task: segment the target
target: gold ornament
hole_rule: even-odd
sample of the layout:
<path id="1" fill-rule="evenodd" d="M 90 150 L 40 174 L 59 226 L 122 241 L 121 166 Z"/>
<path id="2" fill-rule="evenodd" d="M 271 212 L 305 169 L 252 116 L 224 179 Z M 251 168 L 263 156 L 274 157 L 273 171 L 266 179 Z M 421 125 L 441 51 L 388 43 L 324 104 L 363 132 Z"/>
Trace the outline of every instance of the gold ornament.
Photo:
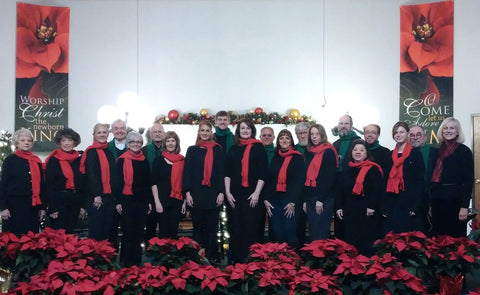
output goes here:
<path id="1" fill-rule="evenodd" d="M 200 111 L 200 115 L 204 117 L 208 115 L 208 110 L 204 108 L 203 107 Z"/>
<path id="2" fill-rule="evenodd" d="M 296 109 L 292 109 L 289 113 L 290 118 L 293 118 L 291 119 L 297 120 L 300 116 L 300 114 L 299 110 Z"/>

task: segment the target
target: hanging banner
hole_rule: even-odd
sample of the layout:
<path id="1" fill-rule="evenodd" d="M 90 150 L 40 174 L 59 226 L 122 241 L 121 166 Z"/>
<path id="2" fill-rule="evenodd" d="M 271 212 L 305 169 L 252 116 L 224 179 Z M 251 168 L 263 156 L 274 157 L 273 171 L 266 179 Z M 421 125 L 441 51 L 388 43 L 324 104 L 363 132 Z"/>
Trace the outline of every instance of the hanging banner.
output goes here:
<path id="1" fill-rule="evenodd" d="M 453 1 L 446 1 L 426 4 L 404 6 L 400 6 L 400 110 L 399 119 L 411 125 L 419 125 L 425 128 L 428 136 L 427 143 L 434 144 L 438 143 L 436 133 L 441 123 L 445 118 L 453 116 L 453 17 L 454 5 Z"/>
<path id="2" fill-rule="evenodd" d="M 15 129 L 24 128 L 30 129 L 34 135 L 35 139 L 34 151 L 50 151 L 57 147 L 53 141 L 57 131 L 67 127 L 68 123 L 68 69 L 69 31 L 70 9 L 66 7 L 55 7 L 17 3 L 17 23 L 16 62 L 16 88 L 15 111 Z"/>

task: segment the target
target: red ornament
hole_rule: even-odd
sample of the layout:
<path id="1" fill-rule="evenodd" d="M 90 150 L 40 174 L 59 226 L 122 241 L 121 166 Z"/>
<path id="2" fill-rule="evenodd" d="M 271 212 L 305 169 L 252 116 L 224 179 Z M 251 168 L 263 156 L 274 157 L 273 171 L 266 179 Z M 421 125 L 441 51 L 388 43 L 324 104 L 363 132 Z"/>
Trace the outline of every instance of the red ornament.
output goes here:
<path id="1" fill-rule="evenodd" d="M 298 121 L 299 120 L 301 122 L 305 121 L 304 120 L 304 118 L 303 117 L 299 117 Z"/>
<path id="2" fill-rule="evenodd" d="M 261 107 L 257 107 L 255 110 L 255 114 L 262 114 L 263 113 L 263 109 Z"/>
<path id="3" fill-rule="evenodd" d="M 179 114 L 177 110 L 171 110 L 170 112 L 169 110 L 168 117 L 169 119 L 173 121 L 177 120 L 179 116 Z"/>

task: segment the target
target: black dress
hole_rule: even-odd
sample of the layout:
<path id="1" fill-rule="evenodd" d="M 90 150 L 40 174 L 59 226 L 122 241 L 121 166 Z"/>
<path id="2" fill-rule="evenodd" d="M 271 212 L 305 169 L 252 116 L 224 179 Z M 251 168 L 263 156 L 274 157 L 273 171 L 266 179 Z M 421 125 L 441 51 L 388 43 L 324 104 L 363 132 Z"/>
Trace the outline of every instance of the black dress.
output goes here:
<path id="1" fill-rule="evenodd" d="M 179 224 L 181 217 L 181 208 L 184 201 L 171 197 L 170 198 L 171 186 L 171 179 L 172 165 L 168 164 L 163 156 L 161 155 L 154 160 L 152 171 L 151 184 L 157 186 L 159 199 L 163 208 L 163 213 L 157 213 L 158 219 L 157 219 L 159 226 L 159 238 L 177 238 Z M 155 210 L 155 205 L 154 201 L 151 201 L 152 205 L 152 214 Z"/>
<path id="2" fill-rule="evenodd" d="M 432 219 L 433 235 L 449 235 L 455 237 L 459 237 L 466 236 L 467 221 L 459 221 L 458 216 L 460 208 L 468 208 L 472 192 L 474 173 L 474 164 L 472 152 L 467 146 L 460 144 L 454 152 L 443 160 L 443 166 L 440 183 L 431 183 L 431 189 L 430 193 L 431 197 Z"/>
<path id="3" fill-rule="evenodd" d="M 29 231 L 36 233 L 39 232 L 39 218 L 38 216 L 39 210 L 45 208 L 44 184 L 42 180 L 41 184 L 41 190 L 40 197 L 43 205 L 32 206 L 32 192 L 30 168 L 28 160 L 19 157 L 14 154 L 7 157 L 4 161 L 2 167 L 2 172 L 0 184 L 0 210 L 9 209 L 11 218 L 2 221 L 2 230 L 10 232 L 18 236 L 25 234 Z M 41 175 L 41 180 L 43 176 L 41 164 L 39 162 L 39 167 Z"/>
<path id="4" fill-rule="evenodd" d="M 216 241 L 219 218 L 219 208 L 216 204 L 217 196 L 225 191 L 224 180 L 225 172 L 225 155 L 223 149 L 219 146 L 213 147 L 213 164 L 210 182 L 211 186 L 202 185 L 204 166 L 204 162 L 207 149 L 196 146 L 190 146 L 187 151 L 185 159 L 184 172 L 182 186 L 182 191 L 186 193 L 190 191 L 193 201 L 193 207 L 188 207 L 191 213 L 193 228 L 193 238 L 205 248 L 207 259 L 215 259 L 218 255 L 218 246 Z"/>
<path id="5" fill-rule="evenodd" d="M 230 245 L 231 253 L 231 258 L 236 262 L 243 262 L 249 252 L 249 247 L 253 244 L 261 241 L 262 237 L 260 235 L 264 226 L 262 219 L 265 215 L 265 209 L 261 193 L 256 207 L 251 208 L 249 197 L 254 192 L 259 180 L 266 181 L 268 160 L 263 144 L 259 143 L 254 143 L 250 151 L 249 160 L 248 182 L 249 187 L 242 187 L 242 160 L 246 146 L 234 145 L 229 149 L 227 160 L 227 175 L 230 179 L 230 191 L 236 200 L 235 207 L 232 211 L 232 228 Z"/>
<path id="6" fill-rule="evenodd" d="M 363 254 L 368 256 L 373 254 L 372 246 L 375 240 L 381 237 L 381 213 L 379 209 L 380 199 L 383 195 L 382 175 L 376 166 L 372 166 L 367 173 L 363 185 L 364 195 L 356 195 L 352 193 L 360 168 L 346 167 L 339 177 L 338 186 L 336 192 L 336 209 L 343 209 L 343 213 L 345 241 L 353 245 Z M 376 210 L 372 216 L 367 216 L 367 208 Z"/>
<path id="7" fill-rule="evenodd" d="M 63 174 L 60 162 L 57 158 L 51 157 L 48 161 L 46 168 L 45 184 L 48 197 L 48 210 L 49 214 L 56 212 L 58 212 L 58 218 L 54 219 L 50 218 L 50 227 L 57 229 L 65 229 L 67 233 L 72 233 L 78 221 L 79 211 L 87 205 L 84 192 L 84 175 L 80 173 L 79 167 L 80 165 L 80 157 L 71 162 L 70 164 L 74 177 L 74 185 L 75 189 L 66 189 L 67 178 Z"/>

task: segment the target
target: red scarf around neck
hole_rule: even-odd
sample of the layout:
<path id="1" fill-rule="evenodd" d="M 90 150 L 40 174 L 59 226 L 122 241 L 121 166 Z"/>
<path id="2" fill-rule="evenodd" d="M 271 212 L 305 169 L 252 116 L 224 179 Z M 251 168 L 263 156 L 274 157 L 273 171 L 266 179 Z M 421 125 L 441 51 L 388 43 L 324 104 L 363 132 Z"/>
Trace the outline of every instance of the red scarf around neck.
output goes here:
<path id="1" fill-rule="evenodd" d="M 17 156 L 28 161 L 30 170 L 32 187 L 32 206 L 41 205 L 42 203 L 40 198 L 41 184 L 41 172 L 39 166 L 42 162 L 40 158 L 29 151 L 25 152 L 17 149 L 14 154 Z"/>
<path id="2" fill-rule="evenodd" d="M 459 143 L 455 141 L 450 141 L 452 142 L 445 142 L 440 146 L 439 153 L 434 170 L 433 170 L 431 182 L 440 183 L 441 181 L 441 176 L 443 169 L 443 163 L 444 159 L 448 157 L 454 153 L 460 144 Z"/>
<path id="3" fill-rule="evenodd" d="M 379 170 L 382 176 L 383 176 L 383 171 L 381 167 L 376 163 L 372 161 L 368 160 L 363 161 L 355 163 L 356 162 L 349 162 L 349 167 L 357 168 L 361 169 L 360 170 L 356 178 L 354 186 L 351 192 L 355 195 L 360 195 L 364 196 L 363 184 L 366 176 L 369 170 L 374 166 L 376 166 Z"/>
<path id="4" fill-rule="evenodd" d="M 184 166 L 184 161 L 185 157 L 180 154 L 174 154 L 163 151 L 162 156 L 169 161 L 172 162 L 171 177 L 171 188 L 170 197 L 180 200 L 182 200 L 182 181 Z"/>
<path id="5" fill-rule="evenodd" d="M 49 155 L 45 161 L 44 166 L 44 171 L 51 157 L 58 159 L 63 174 L 66 179 L 66 185 L 65 189 L 75 189 L 74 178 L 74 174 L 72 168 L 70 164 L 75 160 L 79 158 L 79 152 L 75 150 L 71 153 L 66 152 L 60 149 L 56 149 Z"/>
<path id="6" fill-rule="evenodd" d="M 336 166 L 338 170 L 339 165 L 338 160 L 338 155 L 333 145 L 329 143 L 324 143 L 317 146 L 310 147 L 309 150 L 310 152 L 314 153 L 314 157 L 310 163 L 306 173 L 306 179 L 305 186 L 314 187 L 317 185 L 316 181 L 322 164 L 324 152 L 328 149 L 330 149 L 334 152 L 336 161 Z"/>
<path id="7" fill-rule="evenodd" d="M 104 143 L 102 144 L 94 140 L 93 144 L 88 147 L 84 152 L 81 159 L 80 166 L 80 171 L 83 175 L 86 173 L 85 169 L 85 165 L 87 153 L 90 149 L 96 149 L 97 154 L 99 159 L 100 168 L 101 172 L 101 176 L 103 191 L 104 194 L 111 194 L 110 177 L 110 165 L 104 150 L 108 148 L 108 143 Z"/>
<path id="8" fill-rule="evenodd" d="M 216 146 L 220 146 L 220 145 L 213 141 L 201 141 L 199 144 L 200 147 L 204 148 L 208 149 L 207 150 L 204 161 L 204 169 L 203 174 L 202 185 L 211 187 L 211 177 L 213 166 L 214 155 L 213 154 L 213 148 Z"/>
<path id="9" fill-rule="evenodd" d="M 241 183 L 243 187 L 248 187 L 249 185 L 248 181 L 249 169 L 249 159 L 251 148 L 253 147 L 254 143 L 259 143 L 261 144 L 262 142 L 253 138 L 249 138 L 247 139 L 239 139 L 239 142 L 240 146 L 246 146 L 243 155 L 241 162 L 242 166 L 241 177 L 242 175 L 242 183 Z"/>
<path id="10" fill-rule="evenodd" d="M 133 183 L 133 173 L 134 175 L 132 160 L 139 161 L 143 161 L 145 160 L 145 156 L 143 154 L 141 150 L 140 150 L 138 154 L 135 154 L 128 150 L 118 157 L 125 160 L 124 161 L 123 166 L 123 170 L 124 186 L 122 192 L 125 195 L 133 195 L 132 187 Z"/>
<path id="11" fill-rule="evenodd" d="M 393 165 L 390 171 L 389 176 L 387 183 L 387 192 L 398 194 L 400 190 L 405 191 L 405 185 L 403 177 L 403 164 L 405 160 L 409 157 L 412 147 L 408 141 L 405 144 L 402 155 L 399 158 L 398 153 L 398 146 L 396 146 L 392 153 L 392 157 Z"/>
<path id="12" fill-rule="evenodd" d="M 287 184 L 287 172 L 289 164 L 294 154 L 302 155 L 300 152 L 290 147 L 288 151 L 284 152 L 283 153 L 280 149 L 278 152 L 280 156 L 284 158 L 284 160 L 278 174 L 278 183 L 277 181 L 276 191 L 286 192 Z"/>

